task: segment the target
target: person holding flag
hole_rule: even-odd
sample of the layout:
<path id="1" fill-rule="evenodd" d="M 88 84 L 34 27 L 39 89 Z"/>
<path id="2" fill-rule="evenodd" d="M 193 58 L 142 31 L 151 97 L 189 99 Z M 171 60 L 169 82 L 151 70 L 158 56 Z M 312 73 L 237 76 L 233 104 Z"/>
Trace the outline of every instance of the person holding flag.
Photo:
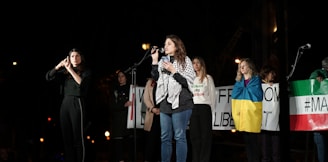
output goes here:
<path id="1" fill-rule="evenodd" d="M 326 162 L 328 161 L 327 154 L 328 156 L 327 147 L 327 139 L 328 133 L 326 128 L 325 132 L 324 130 L 318 130 L 319 129 L 320 129 L 318 124 L 317 128 L 313 128 L 317 130 L 316 131 L 313 132 L 313 136 L 314 142 L 316 145 L 317 152 L 317 156 L 318 162 Z M 328 78 L 328 57 L 327 57 L 322 60 L 322 68 L 314 70 L 310 75 L 309 79 L 315 79 L 319 81 L 320 82 Z"/>

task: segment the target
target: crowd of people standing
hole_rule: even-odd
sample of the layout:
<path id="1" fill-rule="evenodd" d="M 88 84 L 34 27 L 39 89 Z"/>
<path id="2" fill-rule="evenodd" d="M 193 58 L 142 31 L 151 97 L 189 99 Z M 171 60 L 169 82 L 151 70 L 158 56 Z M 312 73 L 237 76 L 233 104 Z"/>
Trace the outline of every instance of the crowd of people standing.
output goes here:
<path id="1" fill-rule="evenodd" d="M 187 51 L 181 38 L 174 34 L 165 36 L 163 53 L 155 46 L 150 49 L 151 55 L 151 76 L 146 82 L 142 100 L 145 105 L 144 128 L 144 162 L 170 162 L 174 157 L 176 162 L 186 162 L 189 154 L 191 162 L 208 162 L 213 161 L 212 157 L 213 134 L 212 129 L 217 100 L 215 82 L 213 78 L 207 71 L 204 58 L 197 56 L 192 58 L 187 55 Z M 263 128 L 263 118 L 264 108 L 262 104 L 263 96 L 262 85 L 273 86 L 277 83 L 277 70 L 271 66 L 267 65 L 258 70 L 256 65 L 251 58 L 242 58 L 238 65 L 234 84 L 231 95 L 231 108 L 235 129 L 243 138 L 248 162 L 282 162 L 279 124 L 278 120 L 276 129 L 268 130 Z M 84 134 L 86 105 L 91 76 L 91 70 L 84 66 L 84 57 L 78 49 L 72 49 L 67 57 L 62 60 L 53 68 L 46 73 L 46 80 L 51 81 L 57 79 L 61 81 L 63 96 L 60 112 L 60 121 L 65 150 L 64 161 L 85 162 L 85 155 Z M 133 102 L 130 98 L 130 83 L 127 75 L 122 71 L 116 71 L 117 82 L 112 92 L 114 97 L 113 102 L 110 106 L 111 118 L 111 138 L 113 151 L 111 159 L 116 162 L 132 161 L 136 156 L 133 151 L 133 135 L 132 130 L 127 128 L 128 107 L 132 106 Z M 319 162 L 325 161 L 325 146 L 322 132 L 314 132 L 314 139 L 317 145 Z M 319 81 L 327 77 L 326 66 L 328 61 L 324 60 L 322 73 L 314 72 L 310 77 Z M 187 142 L 190 137 L 190 143 Z"/>

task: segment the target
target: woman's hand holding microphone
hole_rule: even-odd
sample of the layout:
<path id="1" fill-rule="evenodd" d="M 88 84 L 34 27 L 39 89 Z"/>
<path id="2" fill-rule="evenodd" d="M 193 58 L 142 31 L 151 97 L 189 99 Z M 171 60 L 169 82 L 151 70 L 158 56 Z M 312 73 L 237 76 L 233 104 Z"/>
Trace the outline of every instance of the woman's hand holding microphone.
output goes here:
<path id="1" fill-rule="evenodd" d="M 152 46 L 151 50 L 152 64 L 154 65 L 158 64 L 159 50 L 157 46 Z"/>

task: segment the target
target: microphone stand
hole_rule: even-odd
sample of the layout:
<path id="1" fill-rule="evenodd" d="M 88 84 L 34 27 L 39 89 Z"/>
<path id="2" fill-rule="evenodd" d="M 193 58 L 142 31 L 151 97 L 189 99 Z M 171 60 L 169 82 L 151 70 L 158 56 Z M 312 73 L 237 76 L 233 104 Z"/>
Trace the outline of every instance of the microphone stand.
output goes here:
<path id="1" fill-rule="evenodd" d="M 300 47 L 299 46 L 297 53 L 294 63 L 291 67 L 292 67 L 292 69 L 287 77 L 287 81 L 289 81 L 289 80 L 293 74 L 295 70 L 297 62 L 298 62 L 300 58 L 303 53 L 303 51 L 304 49 Z"/>
<path id="2" fill-rule="evenodd" d="M 151 49 L 148 49 L 141 60 L 137 63 L 136 63 L 124 71 L 124 73 L 130 72 L 131 71 L 133 89 L 132 92 L 134 94 L 136 93 L 136 84 L 137 86 L 136 73 L 137 68 L 147 57 L 151 56 L 149 54 Z M 135 105 L 131 108 L 135 109 L 133 110 L 134 114 L 134 161 L 136 162 L 137 160 L 137 141 L 136 134 L 137 136 L 136 127 L 136 103 L 135 96 L 136 95 L 131 95 L 135 97 L 133 97 L 132 105 Z"/>
<path id="3" fill-rule="evenodd" d="M 287 83 L 293 74 L 296 67 L 296 65 L 303 53 L 305 48 L 302 48 L 302 46 L 298 48 L 297 54 L 293 65 L 292 64 L 292 69 L 288 76 L 287 77 Z M 307 132 L 306 135 L 306 142 L 305 151 L 306 149 L 305 155 L 305 159 L 309 158 L 308 157 L 308 153 L 309 137 L 309 132 Z M 290 91 L 290 87 L 288 85 L 288 92 Z"/>

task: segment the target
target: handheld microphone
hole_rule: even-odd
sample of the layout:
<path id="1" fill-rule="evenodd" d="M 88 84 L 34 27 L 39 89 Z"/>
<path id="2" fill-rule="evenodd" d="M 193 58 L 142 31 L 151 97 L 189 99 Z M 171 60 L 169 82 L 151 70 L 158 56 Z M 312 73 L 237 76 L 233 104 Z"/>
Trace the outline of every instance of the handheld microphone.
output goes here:
<path id="1" fill-rule="evenodd" d="M 158 52 L 162 54 L 165 52 L 164 48 L 162 47 L 151 47 L 155 49 L 155 50 L 158 49 Z"/>
<path id="2" fill-rule="evenodd" d="M 298 48 L 302 49 L 310 49 L 311 48 L 311 44 L 308 43 L 304 45 Z"/>
<path id="3" fill-rule="evenodd" d="M 165 51 L 163 47 L 152 46 L 151 49 L 150 47 L 151 51 L 153 50 L 157 50 L 158 49 L 159 54 L 164 54 L 165 52 Z M 149 52 L 151 53 L 147 56 L 150 56 L 156 52 L 154 51 L 155 52 Z"/>

